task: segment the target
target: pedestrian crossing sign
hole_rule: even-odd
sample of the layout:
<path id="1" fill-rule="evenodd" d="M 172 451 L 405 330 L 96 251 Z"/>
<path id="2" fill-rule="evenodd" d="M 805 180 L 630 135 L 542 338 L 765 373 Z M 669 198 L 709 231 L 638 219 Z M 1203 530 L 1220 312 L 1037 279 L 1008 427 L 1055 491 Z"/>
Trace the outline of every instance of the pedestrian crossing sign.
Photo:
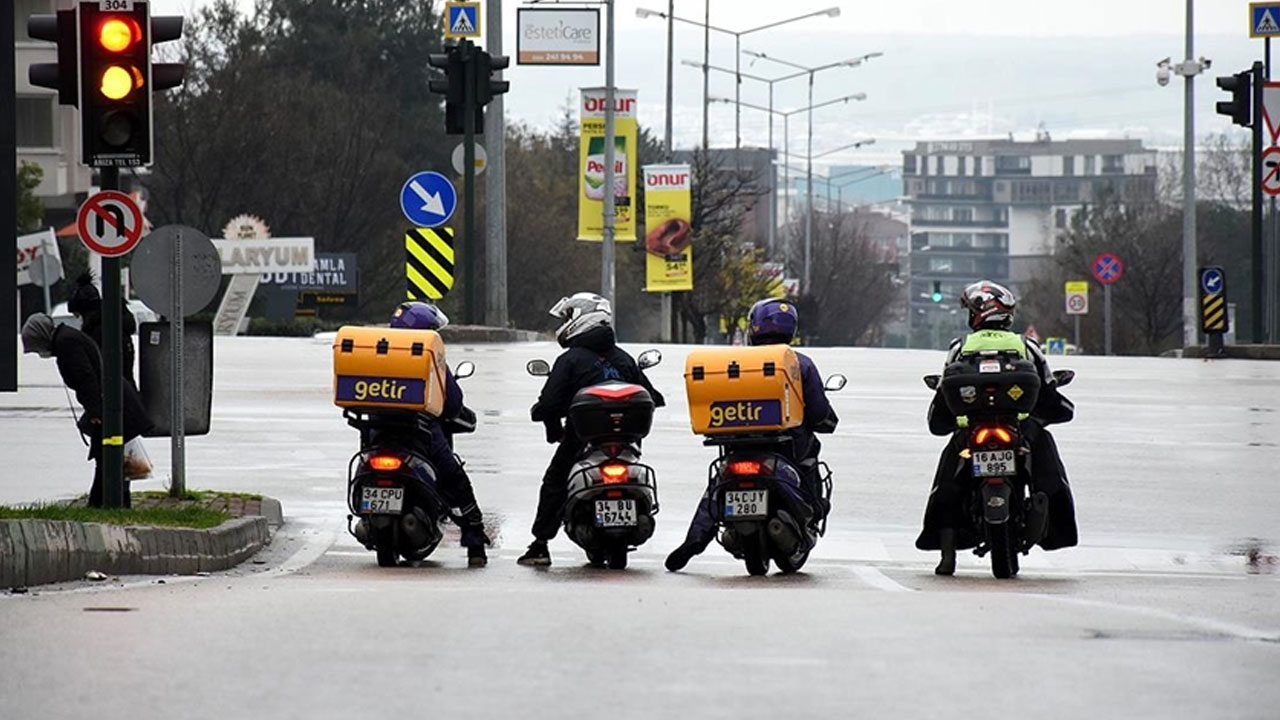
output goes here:
<path id="1" fill-rule="evenodd" d="M 445 25 L 444 34 L 446 38 L 475 38 L 481 36 L 479 14 L 479 2 L 447 2 L 445 8 Z"/>
<path id="2" fill-rule="evenodd" d="M 1250 38 L 1266 38 L 1274 36 L 1280 36 L 1280 2 L 1273 1 L 1267 2 L 1254 2 L 1249 4 L 1250 16 Z"/>

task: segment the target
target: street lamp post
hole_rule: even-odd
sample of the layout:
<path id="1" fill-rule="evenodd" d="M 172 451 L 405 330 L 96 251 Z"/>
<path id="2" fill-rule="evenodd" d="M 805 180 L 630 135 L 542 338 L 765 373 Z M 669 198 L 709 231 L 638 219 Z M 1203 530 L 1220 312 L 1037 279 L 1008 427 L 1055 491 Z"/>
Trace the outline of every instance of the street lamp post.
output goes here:
<path id="1" fill-rule="evenodd" d="M 811 279 L 812 211 L 812 162 L 813 118 L 811 112 L 808 117 L 808 165 L 806 171 L 806 216 L 805 239 L 804 285 L 805 293 L 809 290 Z M 867 60 L 884 55 L 880 52 L 875 52 L 838 62 L 812 67 L 776 58 L 760 52 L 746 51 L 748 55 L 805 71 L 808 76 L 809 104 L 813 106 L 813 96 L 814 78 L 817 72 L 836 67 L 857 67 Z"/>
<path id="2" fill-rule="evenodd" d="M 762 31 L 801 20 L 819 16 L 836 17 L 840 15 L 840 7 L 831 7 L 746 29 L 737 31 L 712 25 L 709 21 L 709 1 L 704 21 L 700 22 L 644 8 L 637 8 L 636 13 L 639 18 L 656 17 L 667 18 L 703 28 L 705 38 L 711 29 L 735 37 L 735 102 L 740 100 L 740 92 L 742 75 L 740 71 L 740 59 L 741 55 L 740 42 L 742 36 Z M 740 149 L 740 109 L 735 115 L 735 152 Z M 706 143 L 706 119 L 707 107 L 706 76 L 707 68 L 704 68 L 704 147 Z M 709 57 L 704 49 L 704 65 Z"/>
<path id="3" fill-rule="evenodd" d="M 782 116 L 784 120 L 784 147 L 783 152 L 784 156 L 789 154 L 787 150 L 788 120 L 790 116 L 800 112 L 807 112 L 811 114 L 813 110 L 838 103 L 846 103 L 851 100 L 865 100 L 866 96 L 864 93 L 856 93 L 815 104 L 811 103 L 805 107 L 795 109 L 787 111 L 779 111 L 772 108 L 725 98 L 710 97 L 710 102 L 732 103 L 736 105 Z M 806 243 L 805 266 L 807 275 L 809 259 L 808 243 Z M 789 177 L 786 173 L 786 164 L 784 160 L 784 182 L 789 182 Z M 790 248 L 788 243 L 788 261 L 790 258 Z M 786 212 L 789 212 L 789 201 L 786 206 Z"/>

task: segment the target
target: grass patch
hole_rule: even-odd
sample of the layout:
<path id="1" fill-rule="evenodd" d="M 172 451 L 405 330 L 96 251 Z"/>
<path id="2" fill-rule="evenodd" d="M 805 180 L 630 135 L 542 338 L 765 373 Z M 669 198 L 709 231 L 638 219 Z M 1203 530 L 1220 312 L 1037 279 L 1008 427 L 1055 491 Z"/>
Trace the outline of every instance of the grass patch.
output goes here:
<path id="1" fill-rule="evenodd" d="M 210 509 L 200 506 L 166 507 L 156 507 L 132 509 L 107 509 L 80 507 L 63 504 L 44 504 L 22 507 L 0 506 L 0 519 L 36 519 L 77 522 L 89 522 L 123 526 L 132 525 L 141 525 L 205 529 L 215 527 L 230 519 L 230 515 L 224 511 Z"/>
<path id="2" fill-rule="evenodd" d="M 239 499 L 248 501 L 261 500 L 262 495 L 254 493 L 235 492 L 204 490 L 187 490 L 179 500 L 199 502 L 209 501 L 219 497 L 227 499 Z M 134 498 L 149 499 L 168 499 L 170 494 L 166 491 L 144 491 L 131 493 Z"/>

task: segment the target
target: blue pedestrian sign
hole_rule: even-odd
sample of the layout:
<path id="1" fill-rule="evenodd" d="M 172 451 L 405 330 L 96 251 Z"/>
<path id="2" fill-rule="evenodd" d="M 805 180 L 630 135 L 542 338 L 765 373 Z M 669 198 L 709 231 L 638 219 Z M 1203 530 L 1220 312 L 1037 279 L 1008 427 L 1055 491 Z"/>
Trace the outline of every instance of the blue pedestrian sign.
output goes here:
<path id="1" fill-rule="evenodd" d="M 1218 295 L 1222 293 L 1224 289 L 1224 277 L 1221 268 L 1217 267 L 1208 267 L 1202 269 L 1200 277 L 1201 286 L 1205 295 Z"/>
<path id="2" fill-rule="evenodd" d="M 410 222 L 419 227 L 438 227 L 448 221 L 457 206 L 457 196 L 455 188 L 449 179 L 440 173 L 429 171 L 423 171 L 411 176 L 403 186 L 400 198 L 402 212 Z"/>
<path id="3" fill-rule="evenodd" d="M 1249 4 L 1250 20 L 1250 38 L 1266 38 L 1280 35 L 1280 2 L 1253 2 Z"/>
<path id="4" fill-rule="evenodd" d="M 481 36 L 479 14 L 479 2 L 447 2 L 445 9 L 445 23 L 444 34 L 446 38 L 454 39 L 461 38 L 475 38 Z"/>
<path id="5" fill-rule="evenodd" d="M 1047 339 L 1047 349 L 1049 354 L 1058 355 L 1066 355 L 1066 338 L 1055 337 L 1051 337 Z"/>

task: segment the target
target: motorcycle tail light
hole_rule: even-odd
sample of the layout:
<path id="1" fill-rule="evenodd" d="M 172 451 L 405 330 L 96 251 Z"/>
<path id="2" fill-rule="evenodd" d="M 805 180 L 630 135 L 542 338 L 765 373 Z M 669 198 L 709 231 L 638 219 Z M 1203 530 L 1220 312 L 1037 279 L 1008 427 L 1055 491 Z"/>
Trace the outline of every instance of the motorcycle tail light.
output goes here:
<path id="1" fill-rule="evenodd" d="M 386 472 L 398 471 L 402 467 L 403 463 L 401 458 L 391 455 L 375 455 L 370 457 L 368 462 L 370 467 L 377 471 Z"/>
<path id="2" fill-rule="evenodd" d="M 726 468 L 726 472 L 731 475 L 748 476 L 761 475 L 763 471 L 763 463 L 757 460 L 735 460 L 727 463 Z"/>
<path id="3" fill-rule="evenodd" d="M 626 483 L 629 478 L 629 468 L 623 464 L 614 463 L 601 466 L 601 471 L 603 482 L 607 484 L 615 484 Z"/>
<path id="4" fill-rule="evenodd" d="M 608 499 L 622 499 L 624 494 L 622 490 L 609 490 L 605 492 L 605 497 Z"/>
<path id="5" fill-rule="evenodd" d="M 1005 445 L 1010 445 L 1013 441 L 1013 435 L 1007 428 L 1000 426 L 985 426 L 977 429 L 974 434 L 973 439 L 976 445 L 984 445 L 990 442 Z"/>
<path id="6" fill-rule="evenodd" d="M 737 487 L 741 489 L 754 489 L 756 485 L 754 482 L 747 482 L 738 482 Z"/>

